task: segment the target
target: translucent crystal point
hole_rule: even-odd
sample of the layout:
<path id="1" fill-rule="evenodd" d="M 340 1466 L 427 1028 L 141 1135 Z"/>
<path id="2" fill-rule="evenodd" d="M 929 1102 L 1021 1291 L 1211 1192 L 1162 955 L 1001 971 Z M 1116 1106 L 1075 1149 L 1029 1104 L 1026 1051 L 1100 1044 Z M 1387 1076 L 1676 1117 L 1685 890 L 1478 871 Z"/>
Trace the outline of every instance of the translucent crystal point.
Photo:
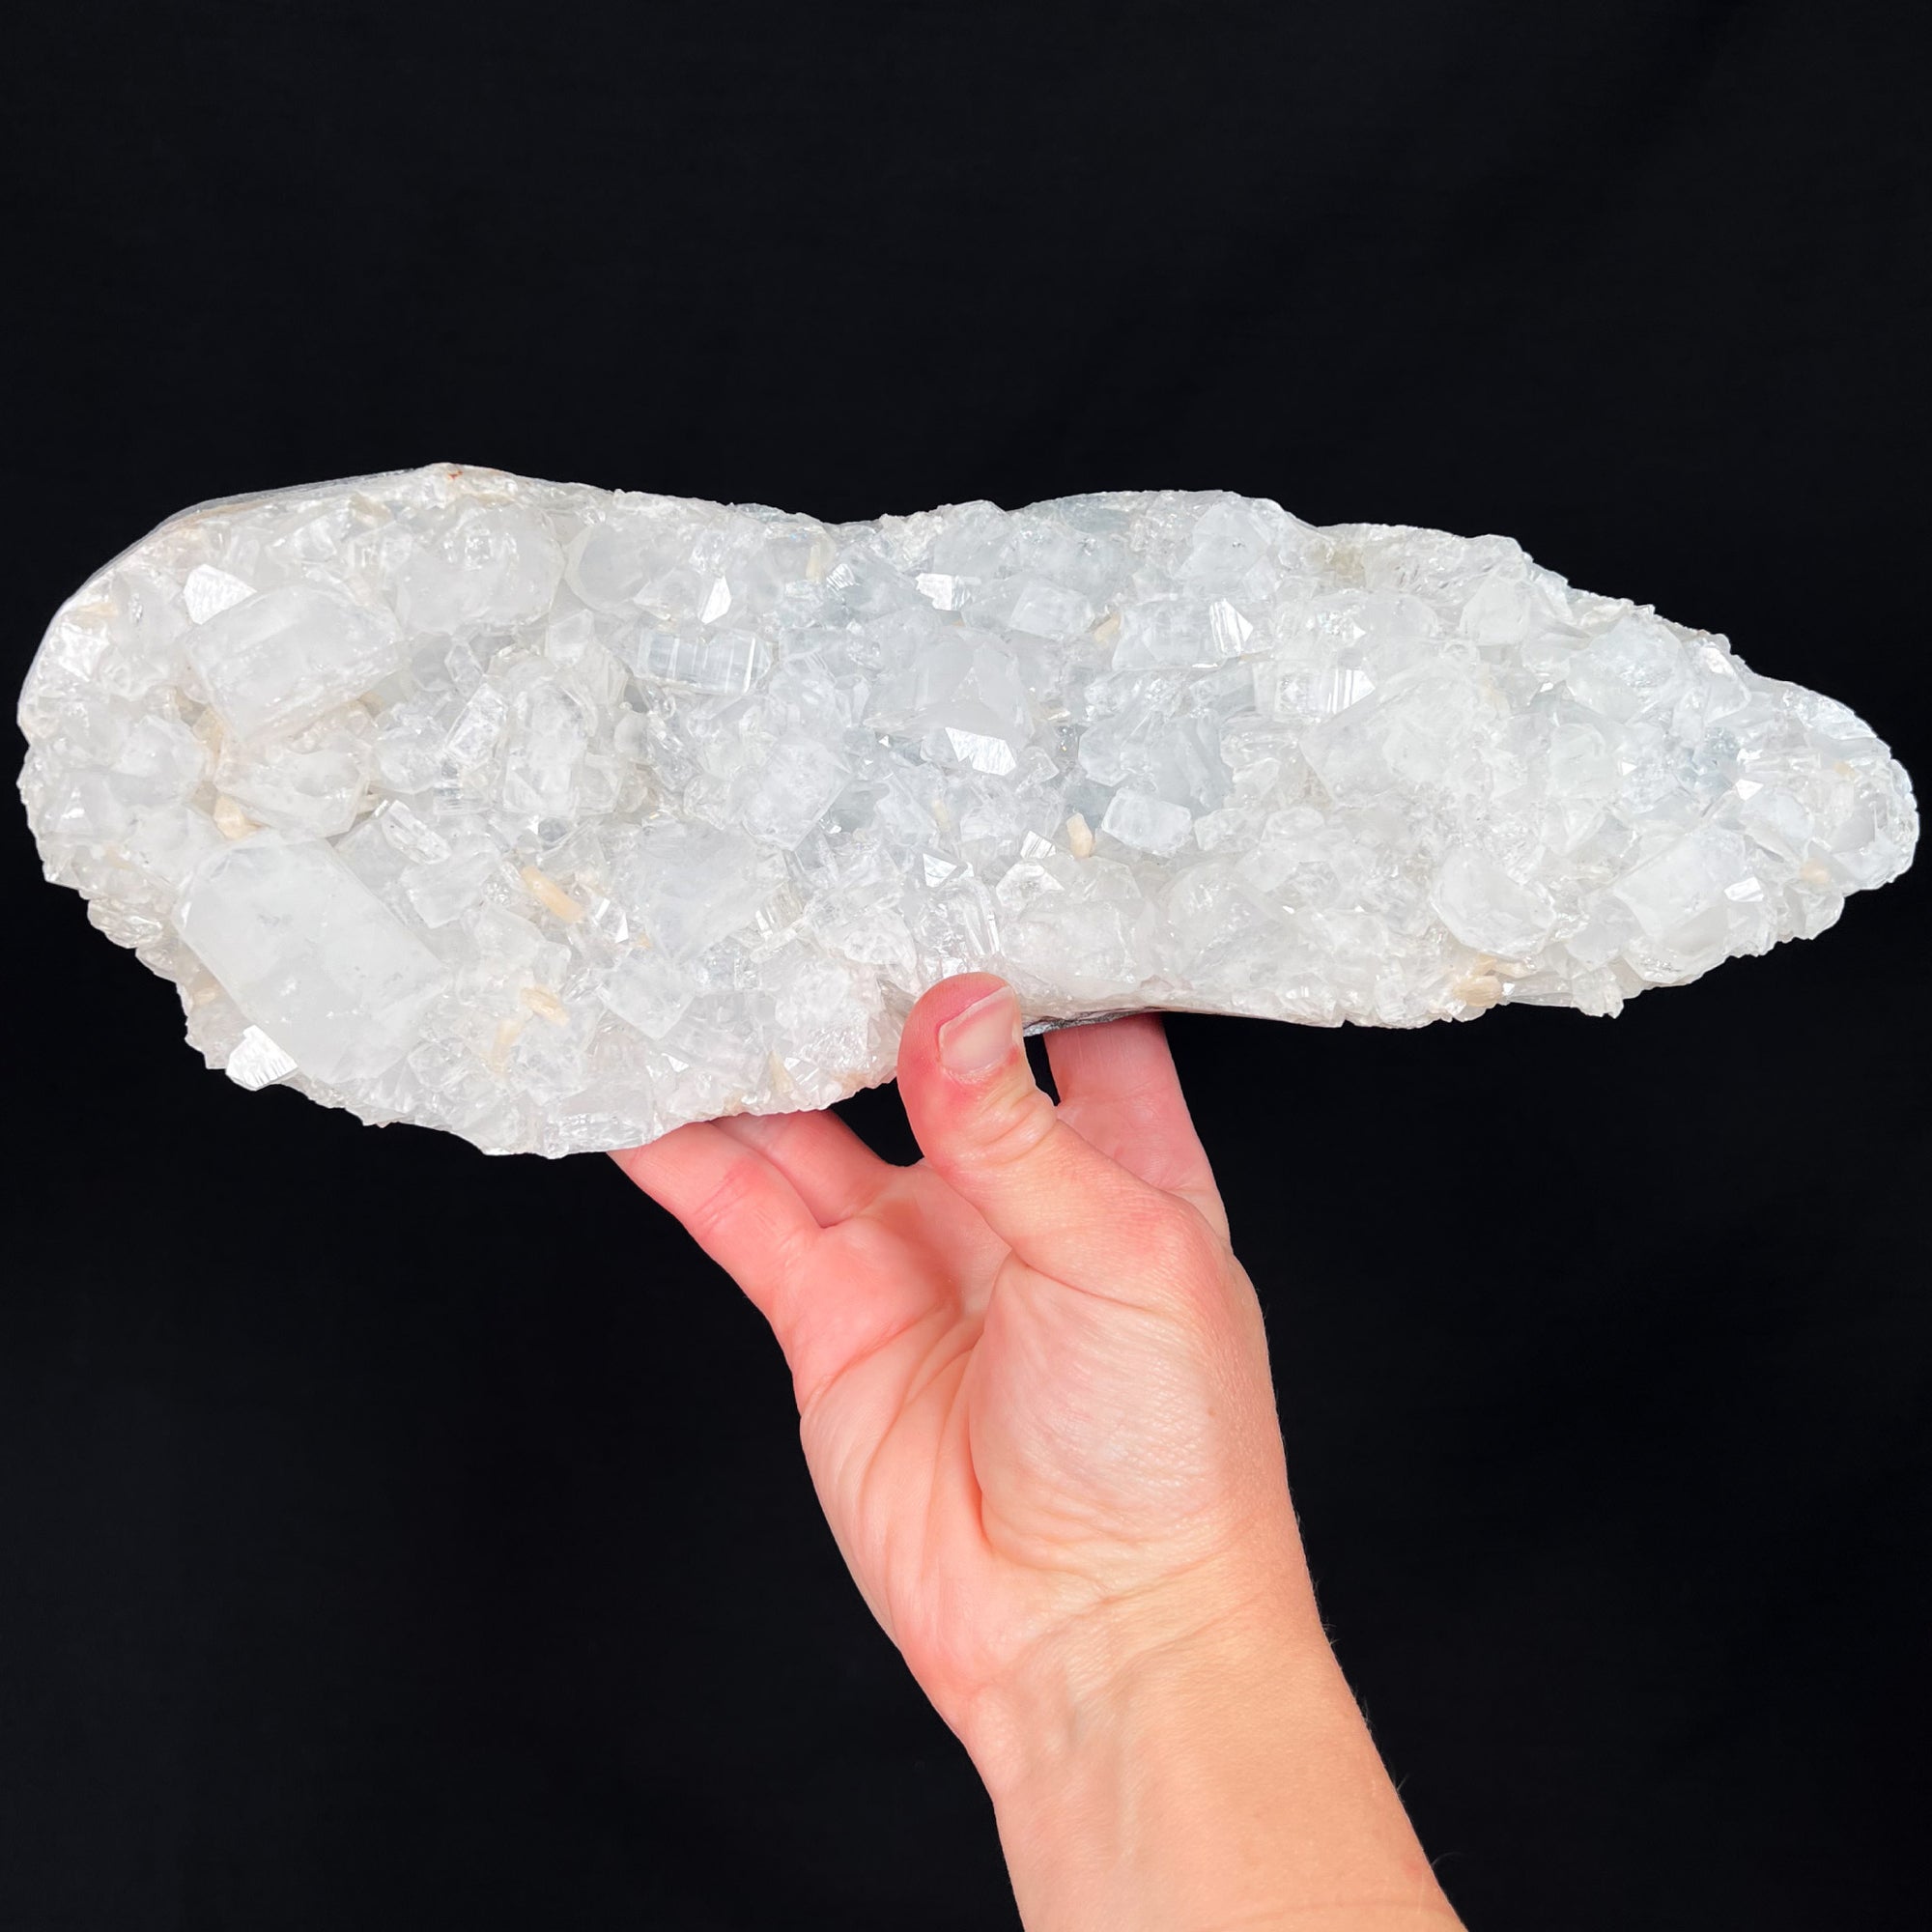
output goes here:
<path id="1" fill-rule="evenodd" d="M 372 1122 L 404 1120 L 459 1132 L 489 1151 L 611 1149 L 719 1113 L 815 1107 L 890 1075 L 901 1019 L 923 987 L 967 968 L 1005 974 L 1039 1025 L 1146 1007 L 1407 1027 L 1520 1001 L 1611 1014 L 1633 994 L 1832 924 L 1849 893 L 1888 882 L 1910 863 L 1918 826 L 1907 774 L 1843 705 L 1747 669 L 1721 639 L 1571 587 L 1508 541 L 1380 526 L 1307 526 L 1272 503 L 1213 493 L 1113 493 L 1003 511 L 982 502 L 849 525 L 441 467 L 218 502 L 178 516 L 98 575 L 56 613 L 22 692 L 23 794 L 49 877 L 82 892 L 97 924 L 181 986 L 191 1040 L 245 1087 L 287 1084 Z"/>

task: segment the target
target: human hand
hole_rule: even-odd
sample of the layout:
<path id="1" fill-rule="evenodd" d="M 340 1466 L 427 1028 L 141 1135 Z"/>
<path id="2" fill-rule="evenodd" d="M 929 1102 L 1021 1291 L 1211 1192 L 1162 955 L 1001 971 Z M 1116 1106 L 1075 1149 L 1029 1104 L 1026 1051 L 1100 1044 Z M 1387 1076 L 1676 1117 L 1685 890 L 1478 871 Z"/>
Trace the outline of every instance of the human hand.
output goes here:
<path id="1" fill-rule="evenodd" d="M 945 981 L 918 1002 L 900 1040 L 899 1090 L 924 1160 L 910 1169 L 881 1161 L 833 1114 L 747 1117 L 685 1127 L 616 1158 L 633 1179 L 679 1218 L 769 1319 L 791 1368 L 809 1467 L 834 1533 L 867 1601 L 986 1780 L 1029 1926 L 1454 1925 L 1321 1634 L 1290 1505 L 1260 1315 L 1156 1019 L 1140 1017 L 1053 1033 L 1046 1047 L 1062 1100 L 1057 1108 L 1031 1078 L 1011 990 L 979 974 Z"/>

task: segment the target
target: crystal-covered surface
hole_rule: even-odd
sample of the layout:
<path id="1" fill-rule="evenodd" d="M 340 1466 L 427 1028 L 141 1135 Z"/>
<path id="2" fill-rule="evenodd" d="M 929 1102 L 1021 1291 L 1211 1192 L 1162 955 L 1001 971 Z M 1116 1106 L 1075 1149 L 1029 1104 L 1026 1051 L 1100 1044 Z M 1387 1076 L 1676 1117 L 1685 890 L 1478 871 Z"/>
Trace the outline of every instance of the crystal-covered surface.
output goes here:
<path id="1" fill-rule="evenodd" d="M 1832 924 L 1848 894 L 1901 872 L 1918 836 L 1908 777 L 1845 706 L 1743 667 L 1722 639 L 1568 585 L 1507 540 L 1378 526 L 1307 526 L 1272 503 L 1215 493 L 1113 493 L 1003 511 L 983 502 L 853 525 L 440 467 L 207 505 L 174 519 L 96 577 L 56 614 L 22 692 L 23 793 L 49 878 L 82 892 L 97 925 L 181 987 L 191 1041 L 248 1088 L 283 1082 L 363 1118 L 445 1127 L 491 1151 L 611 1149 L 715 1114 L 818 1106 L 889 1075 L 901 1018 L 923 986 L 966 968 L 1005 974 L 1037 1023 L 1146 1007 L 1407 1027 L 1522 1001 L 1612 1015 L 1630 995 Z"/>

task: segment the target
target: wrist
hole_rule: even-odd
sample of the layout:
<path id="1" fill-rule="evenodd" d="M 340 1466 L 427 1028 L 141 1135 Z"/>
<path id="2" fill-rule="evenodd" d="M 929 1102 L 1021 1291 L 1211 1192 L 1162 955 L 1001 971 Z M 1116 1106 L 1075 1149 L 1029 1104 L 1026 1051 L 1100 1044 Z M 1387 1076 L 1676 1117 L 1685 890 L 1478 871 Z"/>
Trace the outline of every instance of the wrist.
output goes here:
<path id="1" fill-rule="evenodd" d="M 1452 1927 L 1455 1923 L 1321 1629 L 1304 1575 L 1250 1587 L 1179 1590 L 1063 1633 L 1037 1647 L 1014 1681 L 978 1708 L 967 1741 L 991 1795 L 1022 1915 L 1032 1932 L 1154 1927 L 1179 1932 L 1235 1924 L 1378 1932 L 1383 1924 Z"/>
<path id="2" fill-rule="evenodd" d="M 960 1733 L 996 1807 L 1023 1805 L 1041 1786 L 1061 1782 L 1099 1745 L 1147 1730 L 1164 1730 L 1185 1711 L 1198 1710 L 1211 1687 L 1285 1669 L 1334 1670 L 1333 1657 L 1305 1579 L 1298 1589 L 1292 1565 L 1283 1577 L 1193 1578 L 1134 1592 L 1070 1620 L 1037 1639 L 1005 1678 L 979 1696 Z"/>

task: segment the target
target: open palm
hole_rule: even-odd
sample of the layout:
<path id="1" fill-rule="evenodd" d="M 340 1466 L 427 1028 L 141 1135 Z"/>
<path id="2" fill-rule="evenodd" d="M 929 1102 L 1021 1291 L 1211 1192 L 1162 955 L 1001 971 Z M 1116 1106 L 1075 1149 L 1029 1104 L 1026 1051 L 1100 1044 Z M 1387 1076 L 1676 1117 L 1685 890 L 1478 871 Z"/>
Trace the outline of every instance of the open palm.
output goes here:
<path id="1" fill-rule="evenodd" d="M 924 1160 L 907 1169 L 880 1160 L 833 1114 L 746 1118 L 687 1127 L 616 1158 L 635 1181 L 675 1214 L 768 1317 L 792 1369 L 808 1462 L 830 1522 L 862 1591 L 937 1708 L 971 1746 L 978 1702 L 1048 1638 L 1106 1648 L 1120 1606 L 1143 1605 L 1194 1575 L 1236 1567 L 1271 1578 L 1292 1566 L 1280 1525 L 1293 1534 L 1257 1303 L 1228 1246 L 1226 1219 L 1157 1021 L 1144 1016 L 1054 1033 L 1047 1044 L 1061 1104 L 1040 1094 L 1027 1067 L 1011 993 L 989 976 L 965 976 L 929 991 L 906 1023 L 898 1082 Z"/>

